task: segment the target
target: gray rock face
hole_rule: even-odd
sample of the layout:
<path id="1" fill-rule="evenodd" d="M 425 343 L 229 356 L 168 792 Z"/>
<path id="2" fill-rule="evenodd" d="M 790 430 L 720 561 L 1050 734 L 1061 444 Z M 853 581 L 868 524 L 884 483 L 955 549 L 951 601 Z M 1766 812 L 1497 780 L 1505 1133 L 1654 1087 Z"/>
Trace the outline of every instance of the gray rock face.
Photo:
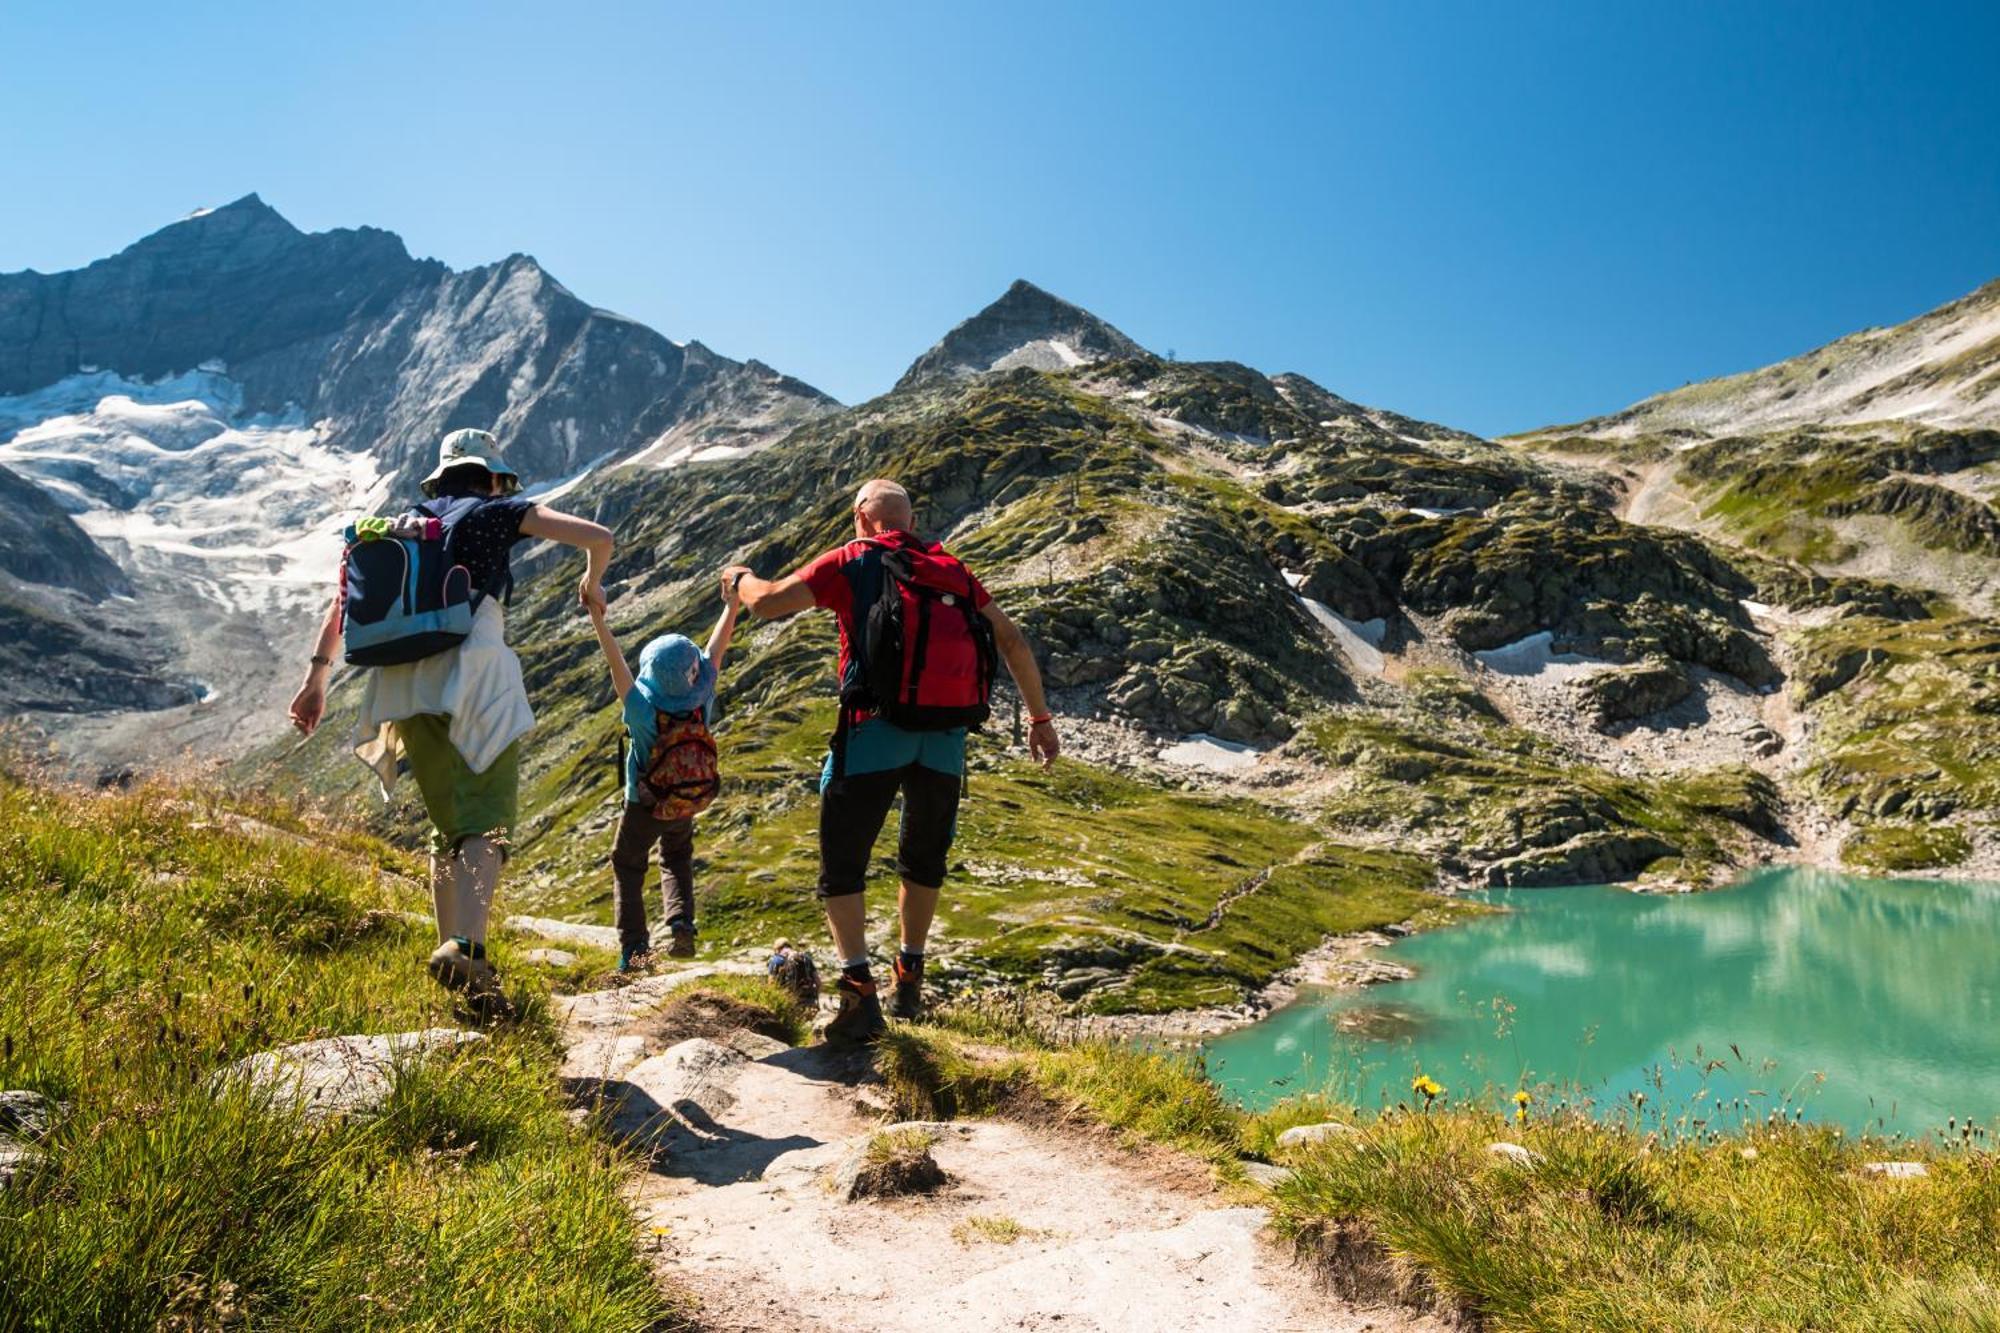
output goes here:
<path id="1" fill-rule="evenodd" d="M 1016 280 L 1000 298 L 955 328 L 914 362 L 895 386 L 899 391 L 934 380 L 960 378 L 1023 367 L 1041 370 L 1060 370 L 1070 366 L 1149 355 L 1136 342 L 1087 311 L 1062 300 L 1024 280 Z"/>
<path id="2" fill-rule="evenodd" d="M 109 595 L 129 595 L 132 587 L 122 571 L 44 490 L 6 468 L 0 466 L 0 569 L 24 581 L 69 589 L 98 601 Z"/>
<path id="3" fill-rule="evenodd" d="M 629 319 L 587 306 L 524 254 L 462 273 L 409 255 L 399 237 L 371 228 L 304 234 L 254 195 L 163 229 L 110 258 L 68 273 L 0 275 L 0 394 L 23 393 L 92 367 L 153 379 L 220 361 L 243 390 L 246 413 L 296 411 L 329 425 L 334 448 L 372 451 L 407 484 L 429 471 L 440 435 L 469 424 L 494 429 L 529 482 L 555 480 L 684 428 L 697 441 L 711 426 L 720 444 L 767 438 L 835 406 L 824 394 L 757 363 L 739 363 L 692 342 L 682 346 Z"/>
<path id="4" fill-rule="evenodd" d="M 239 1081 L 268 1096 L 278 1105 L 298 1108 L 310 1119 L 371 1115 L 380 1110 L 393 1093 L 396 1071 L 437 1052 L 485 1040 L 482 1033 L 446 1028 L 434 1028 L 405 1033 L 341 1036 L 299 1043 L 246 1057 L 217 1072 L 213 1085 L 218 1090 Z"/>

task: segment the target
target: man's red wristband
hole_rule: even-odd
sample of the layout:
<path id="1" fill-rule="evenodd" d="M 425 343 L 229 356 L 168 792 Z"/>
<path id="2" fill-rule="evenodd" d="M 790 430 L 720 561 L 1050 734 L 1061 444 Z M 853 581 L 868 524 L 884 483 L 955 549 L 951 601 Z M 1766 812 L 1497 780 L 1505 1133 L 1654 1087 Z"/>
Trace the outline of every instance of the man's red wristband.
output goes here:
<path id="1" fill-rule="evenodd" d="M 1028 720 L 1031 725 L 1040 725 L 1053 722 L 1053 714 L 1045 714 L 1038 716 L 1031 716 Z"/>

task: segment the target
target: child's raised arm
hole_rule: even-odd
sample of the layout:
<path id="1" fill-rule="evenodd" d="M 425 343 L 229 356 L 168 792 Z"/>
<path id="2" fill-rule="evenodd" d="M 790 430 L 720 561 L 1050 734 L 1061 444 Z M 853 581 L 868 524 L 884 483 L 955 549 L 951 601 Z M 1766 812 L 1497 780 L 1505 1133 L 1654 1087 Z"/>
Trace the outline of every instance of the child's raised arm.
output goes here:
<path id="1" fill-rule="evenodd" d="M 725 608 L 714 627 L 705 651 L 714 670 L 720 674 L 732 638 L 735 625 L 741 606 L 740 600 L 732 595 L 726 598 Z"/>
<path id="2" fill-rule="evenodd" d="M 608 664 L 616 697 L 622 703 L 634 687 L 634 679 L 620 647 L 608 626 L 605 609 L 592 603 L 589 607 L 590 617 L 599 642 Z"/>

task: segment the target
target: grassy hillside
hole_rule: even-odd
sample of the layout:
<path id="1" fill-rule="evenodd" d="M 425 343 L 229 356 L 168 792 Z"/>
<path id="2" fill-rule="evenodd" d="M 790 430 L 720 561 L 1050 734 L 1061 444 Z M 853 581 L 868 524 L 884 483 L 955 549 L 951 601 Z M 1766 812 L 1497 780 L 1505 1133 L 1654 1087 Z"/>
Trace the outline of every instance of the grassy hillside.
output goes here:
<path id="1" fill-rule="evenodd" d="M 974 749 L 972 789 L 939 945 L 968 979 L 1044 980 L 1095 1012 L 1240 1000 L 1330 931 L 1377 925 L 1434 909 L 1422 891 L 1442 883 L 1722 882 L 1738 867 L 1785 855 L 1792 806 L 1811 800 L 1859 830 L 1878 815 L 1830 798 L 1804 749 L 1761 764 L 1735 722 L 1699 739 L 1704 761 L 1648 769 L 1601 736 L 1710 723 L 1699 690 L 1775 695 L 1793 671 L 1790 648 L 1748 609 L 1751 600 L 1830 617 L 1924 618 L 1922 597 L 1615 517 L 1613 486 L 1590 472 L 1350 404 L 1296 377 L 1137 358 L 1063 372 L 1019 371 L 899 392 L 810 424 L 766 452 L 714 465 L 612 471 L 564 501 L 615 526 L 620 544 L 608 578 L 615 628 L 630 650 L 669 628 L 702 635 L 717 609 L 713 574 L 732 560 L 782 573 L 848 535 L 851 489 L 867 476 L 894 474 L 919 498 L 919 526 L 967 557 L 1034 641 L 1061 714 L 1122 729 L 1043 777 L 1008 744 L 1009 698 Z M 814 616 L 743 630 L 722 686 L 725 789 L 698 842 L 708 950 L 729 951 L 814 927 L 813 780 L 831 722 L 832 624 Z M 573 603 L 572 565 L 530 554 L 510 622 L 541 724 L 529 747 L 508 901 L 546 913 L 607 919 L 619 728 L 604 669 Z M 411 792 L 382 812 L 344 747 L 357 683 L 348 679 L 320 736 L 261 754 L 239 772 L 335 799 L 401 840 L 421 823 Z M 1538 634 L 1620 670 L 1522 713 L 1474 656 Z M 1197 732 L 1279 753 L 1282 777 L 1234 784 L 1180 774 L 1151 761 L 1159 745 Z M 1332 643 L 1300 597 L 1356 623 L 1378 621 L 1387 665 L 1372 675 Z M 1901 817 L 1951 825 L 1925 845 L 1933 863 L 1962 858 L 1982 831 L 1919 804 Z M 1853 860 L 1880 865 L 1885 850 L 1859 840 Z M 1651 717 L 1685 698 L 1671 724 Z"/>
<path id="2" fill-rule="evenodd" d="M 237 1058 L 292 1042 L 335 1034 L 402 1031 L 454 1023 L 420 965 L 433 936 L 404 913 L 426 905 L 411 857 L 367 836 L 329 828 L 285 808 L 220 802 L 211 790 L 162 786 L 99 796 L 0 776 L 0 1088 L 36 1090 L 60 1104 L 41 1167 L 0 1193 L 0 1329 L 651 1329 L 672 1314 L 636 1252 L 633 1224 L 617 1193 L 627 1163 L 567 1116 L 540 982 L 514 981 L 525 1021 L 476 1045 L 408 1068 L 383 1114 L 367 1121 L 316 1125 L 244 1091 L 213 1091 L 213 1072 Z"/>

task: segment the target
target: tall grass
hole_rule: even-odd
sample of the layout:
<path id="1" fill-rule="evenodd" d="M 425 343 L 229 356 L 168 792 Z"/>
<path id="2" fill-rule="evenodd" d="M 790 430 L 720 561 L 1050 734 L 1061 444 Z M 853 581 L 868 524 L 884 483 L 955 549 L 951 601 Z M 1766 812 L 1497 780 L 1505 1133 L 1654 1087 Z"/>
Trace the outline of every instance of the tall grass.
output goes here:
<path id="1" fill-rule="evenodd" d="M 163 787 L 99 796 L 0 776 L 0 1086 L 36 1090 L 62 1103 L 40 1167 L 0 1196 L 0 1329 L 649 1329 L 674 1316 L 638 1254 L 634 1225 L 618 1194 L 626 1162 L 569 1117 L 555 1077 L 555 1044 L 538 984 L 514 984 L 524 1023 L 400 1072 L 390 1103 L 373 1119 L 317 1124 L 236 1086 L 212 1090 L 212 1071 L 243 1055 L 311 1037 L 455 1024 L 421 966 L 431 937 L 405 914 L 424 905 L 406 855 L 351 833 L 322 841 L 313 822 L 266 801 L 246 815 L 209 794 Z"/>

